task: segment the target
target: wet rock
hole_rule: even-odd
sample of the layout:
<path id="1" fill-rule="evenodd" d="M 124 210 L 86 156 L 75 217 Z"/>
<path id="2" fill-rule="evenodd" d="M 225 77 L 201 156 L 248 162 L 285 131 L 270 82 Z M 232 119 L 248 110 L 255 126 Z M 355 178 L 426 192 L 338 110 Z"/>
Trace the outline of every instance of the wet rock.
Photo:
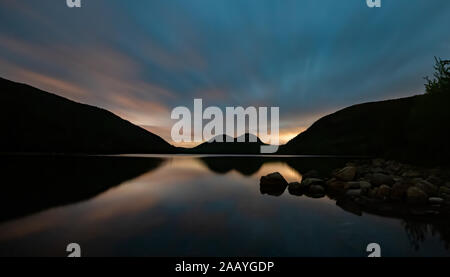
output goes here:
<path id="1" fill-rule="evenodd" d="M 426 180 L 427 181 L 438 186 L 441 186 L 443 183 L 442 179 L 439 178 L 439 177 L 432 175 L 433 176 L 429 176 Z"/>
<path id="2" fill-rule="evenodd" d="M 287 181 L 284 178 L 280 173 L 276 172 L 265 176 L 262 176 L 260 180 L 260 192 L 263 194 L 267 194 L 277 196 L 282 195 L 288 185 Z"/>
<path id="3" fill-rule="evenodd" d="M 372 186 L 370 182 L 364 181 L 360 181 L 359 184 L 360 184 L 360 188 L 364 190 L 367 190 L 371 188 Z"/>
<path id="4" fill-rule="evenodd" d="M 306 187 L 300 183 L 298 182 L 293 182 L 288 184 L 288 190 L 290 194 L 300 196 L 304 194 L 308 189 L 308 187 Z"/>
<path id="5" fill-rule="evenodd" d="M 450 195 L 450 188 L 445 186 L 441 186 L 439 189 L 439 194 L 445 194 Z"/>
<path id="6" fill-rule="evenodd" d="M 380 188 L 376 187 L 374 189 L 373 187 L 370 191 L 369 189 L 368 195 L 370 198 L 374 198 L 378 197 L 378 189 Z"/>
<path id="7" fill-rule="evenodd" d="M 394 173 L 396 173 L 400 172 L 402 168 L 401 164 L 398 163 L 393 161 L 389 161 L 387 164 L 387 170 L 392 172 Z"/>
<path id="8" fill-rule="evenodd" d="M 340 180 L 343 181 L 347 182 L 351 181 L 355 178 L 357 170 L 356 167 L 352 166 L 347 166 L 340 170 L 335 173 L 334 176 L 335 177 Z"/>
<path id="9" fill-rule="evenodd" d="M 324 187 L 320 185 L 311 185 L 309 189 L 309 193 L 313 195 L 324 195 L 325 191 Z"/>
<path id="10" fill-rule="evenodd" d="M 425 180 L 421 179 L 418 180 L 420 181 L 417 181 L 413 182 L 415 186 L 422 190 L 423 191 L 427 194 L 431 196 L 435 196 L 438 195 L 439 190 L 438 187 Z"/>
<path id="11" fill-rule="evenodd" d="M 427 203 L 428 199 L 428 195 L 423 191 L 419 188 L 412 186 L 414 187 L 409 187 L 407 191 L 407 199 L 409 203 L 416 204 L 423 204 Z"/>
<path id="12" fill-rule="evenodd" d="M 376 185 L 374 186 L 388 185 L 390 186 L 394 184 L 395 183 L 394 179 L 390 176 L 382 173 L 376 173 L 372 175 L 371 180 L 371 184 Z"/>
<path id="13" fill-rule="evenodd" d="M 421 177 L 422 173 L 417 170 L 413 170 L 412 169 L 405 171 L 402 175 L 402 177 L 411 178 Z"/>
<path id="14" fill-rule="evenodd" d="M 400 182 L 398 182 L 393 185 L 391 193 L 391 199 L 394 200 L 403 200 L 406 196 L 407 191 L 410 186 L 410 185 Z"/>
<path id="15" fill-rule="evenodd" d="M 360 182 L 358 181 L 353 181 L 351 182 L 347 182 L 345 186 L 345 189 L 349 190 L 350 189 L 358 189 L 362 188 L 360 186 Z"/>
<path id="16" fill-rule="evenodd" d="M 313 185 L 317 185 L 324 186 L 325 184 L 325 183 L 322 179 L 314 178 L 307 178 L 302 181 L 302 185 L 306 187 L 312 186 Z"/>
<path id="17" fill-rule="evenodd" d="M 378 159 L 373 159 L 372 161 L 372 165 L 376 167 L 383 167 L 385 163 L 385 160 L 384 159 L 376 158 Z"/>
<path id="18" fill-rule="evenodd" d="M 435 197 L 430 197 L 428 200 L 429 203 L 433 205 L 438 204 L 442 204 L 444 203 L 444 199 L 443 198 Z"/>
<path id="19" fill-rule="evenodd" d="M 381 199 L 389 199 L 391 194 L 391 187 L 390 187 L 386 185 L 382 185 L 378 188 L 377 193 L 377 197 Z"/>
<path id="20" fill-rule="evenodd" d="M 383 173 L 386 171 L 379 167 L 375 167 L 371 169 L 371 172 L 374 173 Z"/>
<path id="21" fill-rule="evenodd" d="M 352 189 L 348 190 L 345 194 L 347 196 L 352 197 L 356 197 L 361 196 L 362 192 L 362 190 L 360 189 Z"/>
<path id="22" fill-rule="evenodd" d="M 339 180 L 335 178 L 329 179 L 326 183 L 328 187 L 334 190 L 340 190 L 344 189 L 347 183 Z"/>

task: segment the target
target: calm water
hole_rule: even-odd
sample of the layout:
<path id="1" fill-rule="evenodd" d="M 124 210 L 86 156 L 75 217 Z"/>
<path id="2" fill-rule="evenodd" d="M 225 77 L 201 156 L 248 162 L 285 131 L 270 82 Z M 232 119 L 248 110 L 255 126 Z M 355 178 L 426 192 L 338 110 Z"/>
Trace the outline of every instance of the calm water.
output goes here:
<path id="1" fill-rule="evenodd" d="M 288 181 L 301 181 L 301 173 L 313 168 L 326 170 L 344 161 L 322 158 L 274 158 L 234 157 L 152 156 L 148 158 L 126 157 L 6 157 L 2 158 L 2 180 L 0 236 L 0 256 L 66 256 L 65 246 L 72 241 L 81 244 L 83 256 L 366 256 L 365 248 L 371 241 L 381 244 L 383 256 L 450 256 L 448 248 L 450 228 L 441 224 L 436 225 L 366 214 L 358 216 L 343 210 L 330 198 L 315 199 L 290 195 L 287 190 L 279 197 L 260 194 L 259 177 L 278 170 Z"/>

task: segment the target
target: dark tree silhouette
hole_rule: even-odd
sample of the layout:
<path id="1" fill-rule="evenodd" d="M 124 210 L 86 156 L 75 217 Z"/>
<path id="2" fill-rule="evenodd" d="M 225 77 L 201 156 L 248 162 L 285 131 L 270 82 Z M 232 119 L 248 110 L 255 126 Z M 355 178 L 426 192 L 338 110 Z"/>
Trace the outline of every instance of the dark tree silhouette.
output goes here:
<path id="1" fill-rule="evenodd" d="M 425 85 L 427 93 L 435 93 L 447 91 L 450 91 L 450 60 L 443 60 L 440 58 L 435 57 L 435 63 L 434 70 L 435 68 L 434 78 L 430 79 L 429 77 L 424 77 L 427 82 Z"/>

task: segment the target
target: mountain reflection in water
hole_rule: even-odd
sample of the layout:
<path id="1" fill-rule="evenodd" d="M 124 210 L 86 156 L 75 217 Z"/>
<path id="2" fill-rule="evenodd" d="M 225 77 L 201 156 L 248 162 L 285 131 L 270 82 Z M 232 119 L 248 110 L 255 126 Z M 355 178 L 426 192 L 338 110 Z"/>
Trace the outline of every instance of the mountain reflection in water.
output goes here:
<path id="1" fill-rule="evenodd" d="M 419 221 L 410 219 L 385 217 L 364 213 L 358 216 L 336 205 L 335 201 L 327 197 L 319 199 L 290 195 L 287 189 L 278 197 L 261 194 L 259 190 L 259 178 L 273 172 L 280 172 L 288 182 L 301 181 L 301 174 L 313 169 L 318 171 L 327 172 L 344 164 L 347 160 L 330 158 L 270 157 L 166 156 L 138 157 L 105 157 L 12 156 L 1 158 L 2 193 L 0 199 L 0 256 L 65 256 L 65 245 L 74 241 L 81 245 L 85 256 L 341 256 L 366 256 L 365 247 L 368 243 L 375 242 L 381 244 L 383 256 L 449 256 L 450 228 L 446 220 L 438 222 Z"/>

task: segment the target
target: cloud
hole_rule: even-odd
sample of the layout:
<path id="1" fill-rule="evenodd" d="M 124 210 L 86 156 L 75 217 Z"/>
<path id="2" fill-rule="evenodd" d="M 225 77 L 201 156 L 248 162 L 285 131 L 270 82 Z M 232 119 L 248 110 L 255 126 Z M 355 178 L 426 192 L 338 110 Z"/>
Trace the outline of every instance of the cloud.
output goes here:
<path id="1" fill-rule="evenodd" d="M 112 110 L 132 122 L 168 130 L 172 125 L 168 111 L 177 106 L 190 106 L 195 97 L 201 97 L 207 104 L 221 107 L 232 106 L 280 106 L 281 131 L 287 139 L 293 131 L 304 129 L 325 113 L 357 103 L 416 94 L 423 91 L 423 76 L 431 75 L 434 56 L 448 57 L 450 39 L 446 26 L 450 26 L 450 2 L 446 0 L 406 0 L 386 1 L 381 9 L 368 9 L 364 1 L 304 0 L 288 0 L 284 1 L 258 0 L 230 1 L 226 0 L 156 1 L 135 2 L 114 0 L 89 1 L 82 9 L 74 10 L 50 1 L 23 2 L 8 0 L 0 3 L 0 59 L 0 75 L 56 92 L 72 99 Z"/>

